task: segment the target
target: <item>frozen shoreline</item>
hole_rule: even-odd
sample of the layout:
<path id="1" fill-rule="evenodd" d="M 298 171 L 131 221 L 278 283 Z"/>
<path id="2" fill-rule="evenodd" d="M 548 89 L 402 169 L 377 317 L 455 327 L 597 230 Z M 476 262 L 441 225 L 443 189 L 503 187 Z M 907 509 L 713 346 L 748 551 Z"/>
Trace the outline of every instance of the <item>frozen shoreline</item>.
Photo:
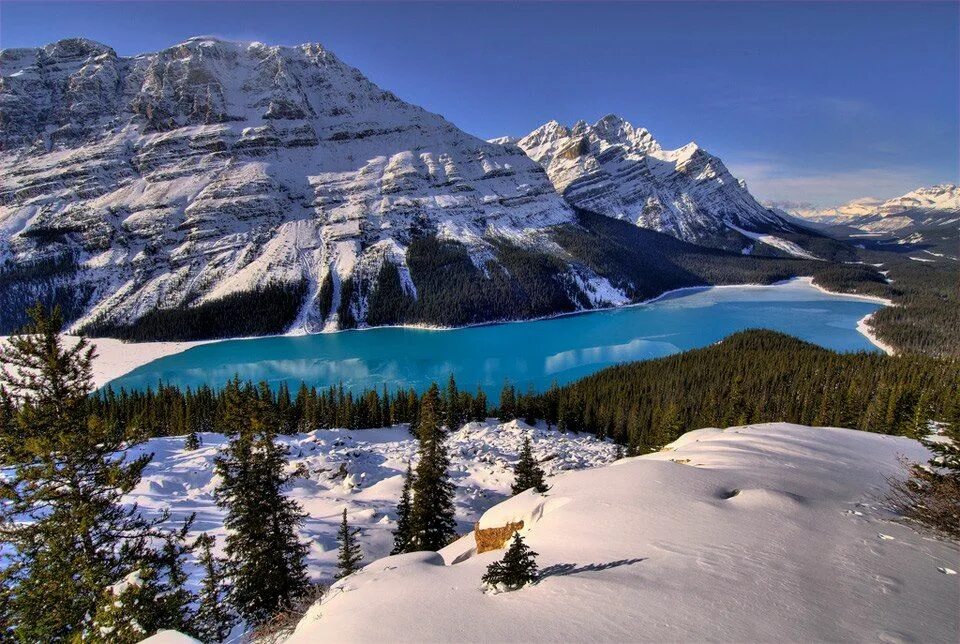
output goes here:
<path id="1" fill-rule="evenodd" d="M 858 320 L 856 330 L 866 337 L 869 341 L 888 355 L 892 356 L 896 354 L 896 350 L 890 345 L 884 342 L 877 337 L 871 325 L 871 320 L 875 313 L 869 314 Z M 876 296 L 840 293 L 826 289 L 813 283 L 812 278 L 808 277 L 802 277 L 797 279 L 804 281 L 814 288 L 825 293 L 833 295 L 840 295 L 878 303 L 887 306 L 895 306 L 892 300 Z"/>
<path id="2" fill-rule="evenodd" d="M 266 337 L 296 337 L 308 334 L 295 331 L 279 336 L 261 336 L 194 341 L 128 343 L 108 338 L 90 338 L 90 342 L 96 346 L 97 357 L 94 361 L 94 385 L 98 388 L 141 366 L 160 358 L 179 353 L 200 345 L 231 340 L 254 340 Z M 796 285 L 808 286 L 831 296 L 874 302 L 888 306 L 893 305 L 890 300 L 874 296 L 842 293 L 830 291 L 813 283 L 811 277 L 797 277 L 770 284 L 745 284 L 683 287 L 666 291 L 650 299 L 635 303 L 587 310 L 561 313 L 543 317 L 520 320 L 493 321 L 455 327 L 416 324 L 367 327 L 347 331 L 366 331 L 374 329 L 394 328 L 427 330 L 439 332 L 471 327 L 497 324 L 520 323 L 559 318 L 567 316 L 645 306 L 678 294 L 716 289 L 765 289 Z M 889 355 L 894 355 L 895 351 L 876 337 L 869 325 L 871 314 L 858 321 L 857 330 L 873 344 Z M 63 335 L 66 340 L 75 343 L 79 337 L 71 335 Z"/>
<path id="3" fill-rule="evenodd" d="M 870 313 L 859 320 L 857 326 L 857 330 L 874 344 L 888 355 L 892 356 L 896 355 L 896 350 L 890 345 L 885 343 L 876 336 L 871 325 L 871 320 L 875 313 Z"/>
<path id="4" fill-rule="evenodd" d="M 99 388 L 111 381 L 143 365 L 163 357 L 185 351 L 193 347 L 218 341 L 219 340 L 162 342 L 126 343 L 116 339 L 106 338 L 88 338 L 88 342 L 96 347 L 96 357 L 93 363 L 93 379 L 95 388 Z M 64 340 L 72 346 L 79 340 L 79 336 L 63 335 Z"/>

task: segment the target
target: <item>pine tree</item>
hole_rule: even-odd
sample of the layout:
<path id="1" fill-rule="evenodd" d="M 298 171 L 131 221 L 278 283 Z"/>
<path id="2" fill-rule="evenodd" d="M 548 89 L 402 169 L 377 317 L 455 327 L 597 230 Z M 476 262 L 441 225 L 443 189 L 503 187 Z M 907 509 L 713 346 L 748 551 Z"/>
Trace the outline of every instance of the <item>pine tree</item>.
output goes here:
<path id="1" fill-rule="evenodd" d="M 478 385 L 473 401 L 471 413 L 472 420 L 479 422 L 485 421 L 487 417 L 487 398 L 485 393 L 480 385 Z"/>
<path id="2" fill-rule="evenodd" d="M 538 553 L 532 551 L 523 541 L 518 532 L 515 532 L 510 545 L 502 560 L 490 564 L 482 578 L 483 582 L 494 589 L 511 591 L 519 589 L 535 581 L 537 577 L 538 569 L 535 559 Z"/>
<path id="3" fill-rule="evenodd" d="M 411 551 L 413 536 L 411 492 L 414 478 L 411 466 L 409 461 L 397 510 L 397 526 L 393 533 L 394 537 L 394 546 L 390 554 L 395 555 Z"/>
<path id="4" fill-rule="evenodd" d="M 444 442 L 444 436 L 438 420 L 437 410 L 439 399 L 439 390 L 435 382 L 425 395 L 420 405 L 417 433 L 420 439 L 419 458 L 413 485 L 413 499 L 411 517 L 412 531 L 411 550 L 438 550 L 446 545 L 457 534 L 453 501 L 454 497 L 454 487 L 449 477 L 449 459 Z"/>
<path id="5" fill-rule="evenodd" d="M 529 436 L 525 436 L 524 440 L 514 472 L 515 481 L 512 487 L 512 494 L 516 494 L 532 488 L 539 493 L 544 493 L 549 489 L 545 482 L 545 474 L 533 456 L 531 443 Z"/>
<path id="6" fill-rule="evenodd" d="M 201 446 L 201 442 L 199 436 L 196 431 L 191 431 L 187 436 L 184 443 L 184 449 L 190 451 L 197 450 Z"/>
<path id="7" fill-rule="evenodd" d="M 225 640 L 237 622 L 236 615 L 231 611 L 227 601 L 227 589 L 221 565 L 211 552 L 215 539 L 204 532 L 198 538 L 196 544 L 200 552 L 198 562 L 204 573 L 200 589 L 198 605 L 194 620 L 194 629 L 201 640 L 207 642 L 218 642 Z"/>
<path id="8" fill-rule="evenodd" d="M 516 418 L 516 397 L 514 387 L 508 383 L 505 383 L 500 395 L 499 410 L 499 415 L 498 417 L 501 422 L 508 422 Z"/>
<path id="9" fill-rule="evenodd" d="M 29 310 L 31 321 L 22 335 L 13 335 L 0 350 L 0 397 L 6 410 L 0 416 L 0 451 L 10 466 L 0 485 L 0 546 L 6 559 L 0 578 L 3 588 L 4 619 L 12 626 L 12 637 L 21 641 L 57 641 L 79 637 L 102 602 L 102 591 L 140 569 L 162 570 L 163 554 L 150 547 L 152 542 L 180 537 L 159 528 L 166 515 L 149 522 L 135 508 L 122 504 L 122 496 L 136 486 L 151 458 L 150 454 L 127 460 L 116 457 L 128 447 L 123 433 L 88 411 L 88 396 L 93 388 L 90 370 L 95 351 L 84 339 L 71 348 L 64 348 L 61 339 L 62 319 L 57 308 L 49 315 L 39 304 Z M 154 580 L 163 593 L 178 589 L 158 574 Z M 146 627 L 151 625 L 147 614 L 127 613 Z M 157 628 L 168 626 L 163 615 L 152 623 Z"/>
<path id="10" fill-rule="evenodd" d="M 231 417 L 243 420 L 224 452 L 217 460 L 215 468 L 222 480 L 214 495 L 218 505 L 226 510 L 224 524 L 228 531 L 225 550 L 227 556 L 226 571 L 231 582 L 230 601 L 237 613 L 252 625 L 261 624 L 276 613 L 287 609 L 309 588 L 304 561 L 307 549 L 297 538 L 297 529 L 305 516 L 298 504 L 283 494 L 292 476 L 285 474 L 286 449 L 276 443 L 273 429 L 269 425 L 270 420 L 252 389 L 242 391 L 235 403 L 240 408 L 229 412 Z"/>
<path id="11" fill-rule="evenodd" d="M 553 426 L 557 426 L 559 419 L 559 410 L 558 408 L 560 396 L 560 391 L 557 382 L 553 381 L 549 389 L 543 397 L 544 418 L 547 424 L 548 429 Z"/>
<path id="12" fill-rule="evenodd" d="M 960 539 L 960 424 L 949 423 L 941 429 L 940 440 L 924 442 L 933 455 L 925 465 L 914 463 L 909 466 L 906 480 L 890 480 L 891 485 L 890 500 L 895 508 L 906 517 L 935 532 L 954 539 Z"/>
<path id="13" fill-rule="evenodd" d="M 523 414 L 525 423 L 532 426 L 536 424 L 538 411 L 536 401 L 536 396 L 532 384 L 528 388 L 527 394 L 524 397 Z"/>
<path id="14" fill-rule="evenodd" d="M 462 413 L 459 402 L 459 394 L 453 373 L 450 373 L 446 396 L 446 414 L 445 423 L 449 431 L 455 431 L 462 425 Z"/>
<path id="15" fill-rule="evenodd" d="M 359 570 L 363 559 L 363 554 L 362 549 L 356 538 L 360 532 L 359 528 L 351 529 L 347 520 L 347 512 L 345 507 L 344 509 L 338 535 L 339 550 L 338 557 L 338 570 L 336 576 L 337 580 L 345 577 Z"/>

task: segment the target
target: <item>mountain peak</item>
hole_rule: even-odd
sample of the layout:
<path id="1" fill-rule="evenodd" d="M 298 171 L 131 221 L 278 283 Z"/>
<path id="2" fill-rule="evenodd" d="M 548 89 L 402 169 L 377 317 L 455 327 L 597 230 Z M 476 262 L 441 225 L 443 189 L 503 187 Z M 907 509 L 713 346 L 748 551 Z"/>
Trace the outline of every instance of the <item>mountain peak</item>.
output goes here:
<path id="1" fill-rule="evenodd" d="M 59 60 L 86 58 L 105 54 L 115 57 L 117 53 L 110 47 L 97 41 L 80 37 L 60 39 L 41 48 L 46 55 Z"/>
<path id="2" fill-rule="evenodd" d="M 554 120 L 516 142 L 528 155 L 543 166 L 556 189 L 572 204 L 582 209 L 633 222 L 639 226 L 667 233 L 688 241 L 740 250 L 739 237 L 730 238 L 728 230 L 791 229 L 790 224 L 758 203 L 747 189 L 746 184 L 732 176 L 719 158 L 711 155 L 693 141 L 675 150 L 663 150 L 647 129 L 635 127 L 617 114 L 608 114 L 591 125 L 579 120 L 569 131 Z M 752 245 L 743 237 L 744 245 Z"/>
<path id="3" fill-rule="evenodd" d="M 596 127 L 605 126 L 615 126 L 625 124 L 630 125 L 623 118 L 616 114 L 610 113 L 599 119 L 595 125 Z"/>

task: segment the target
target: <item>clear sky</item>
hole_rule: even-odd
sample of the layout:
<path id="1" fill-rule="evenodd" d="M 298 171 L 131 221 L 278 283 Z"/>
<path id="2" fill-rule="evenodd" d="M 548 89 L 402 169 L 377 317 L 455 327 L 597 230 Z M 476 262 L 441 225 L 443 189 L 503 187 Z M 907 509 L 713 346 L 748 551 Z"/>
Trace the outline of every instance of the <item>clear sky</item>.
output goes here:
<path id="1" fill-rule="evenodd" d="M 0 47 L 38 46 L 68 36 L 84 36 L 106 43 L 123 55 L 154 51 L 199 34 L 280 44 L 320 42 L 383 87 L 446 118 L 477 136 L 522 135 L 551 118 L 569 124 L 614 113 L 650 130 L 664 147 L 677 147 L 693 140 L 718 156 L 761 198 L 833 205 L 860 196 L 892 197 L 924 184 L 958 181 L 958 149 L 960 145 L 960 2 L 911 3 L 608 3 L 418 3 L 94 2 L 41 3 L 0 1 Z"/>

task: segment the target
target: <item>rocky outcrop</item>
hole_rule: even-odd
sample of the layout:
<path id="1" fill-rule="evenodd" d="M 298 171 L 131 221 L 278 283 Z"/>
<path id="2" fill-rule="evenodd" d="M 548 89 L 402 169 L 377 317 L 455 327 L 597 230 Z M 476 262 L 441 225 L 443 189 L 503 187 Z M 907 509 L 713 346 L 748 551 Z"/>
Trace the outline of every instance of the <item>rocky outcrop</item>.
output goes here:
<path id="1" fill-rule="evenodd" d="M 523 520 L 516 522 L 509 522 L 504 526 L 489 528 L 481 528 L 478 521 L 474 527 L 474 533 L 477 554 L 481 554 L 492 550 L 503 549 L 512 537 L 515 532 L 522 530 L 524 526 Z"/>

